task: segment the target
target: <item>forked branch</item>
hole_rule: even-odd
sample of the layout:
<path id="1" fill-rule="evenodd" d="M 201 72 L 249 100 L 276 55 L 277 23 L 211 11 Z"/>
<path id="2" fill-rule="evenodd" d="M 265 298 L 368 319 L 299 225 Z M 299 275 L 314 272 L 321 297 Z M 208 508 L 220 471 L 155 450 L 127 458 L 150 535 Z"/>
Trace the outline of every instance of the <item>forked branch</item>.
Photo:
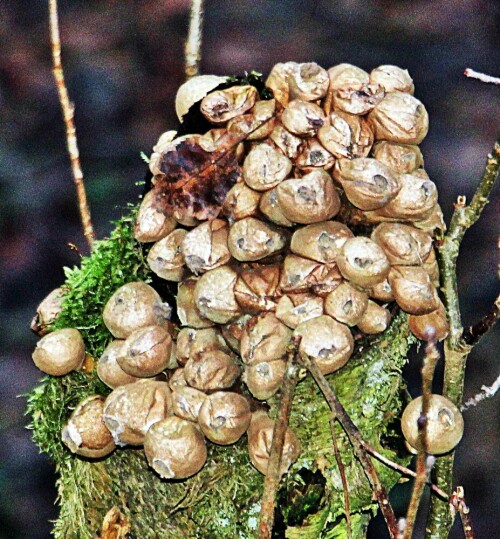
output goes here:
<path id="1" fill-rule="evenodd" d="M 74 123 L 74 104 L 70 102 L 65 82 L 61 57 L 61 46 L 58 16 L 57 0 L 49 0 L 49 18 L 53 64 L 53 72 L 56 83 L 66 129 L 66 135 L 67 145 L 74 181 L 76 188 L 81 221 L 83 228 L 83 232 L 91 249 L 95 238 L 91 219 L 90 210 L 87 201 L 86 193 L 78 149 L 76 131 Z"/>

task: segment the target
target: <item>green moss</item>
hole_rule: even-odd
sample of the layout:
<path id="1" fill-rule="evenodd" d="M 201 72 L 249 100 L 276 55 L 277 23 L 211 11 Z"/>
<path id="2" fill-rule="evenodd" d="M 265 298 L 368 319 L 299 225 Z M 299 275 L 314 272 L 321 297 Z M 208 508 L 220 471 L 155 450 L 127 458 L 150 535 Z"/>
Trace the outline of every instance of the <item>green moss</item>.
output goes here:
<path id="1" fill-rule="evenodd" d="M 170 482 L 162 480 L 148 467 L 142 452 L 128 448 L 118 450 L 101 462 L 90 462 L 70 454 L 60 441 L 60 431 L 68 416 L 80 400 L 93 393 L 106 394 L 110 391 L 92 374 L 78 372 L 59 378 L 45 377 L 29 397 L 28 410 L 31 415 L 34 440 L 54 461 L 59 478 L 58 482 L 60 514 L 54 528 L 56 539 L 91 539 L 99 533 L 102 520 L 109 509 L 116 505 L 129 517 L 132 527 L 130 538 L 183 537 L 187 539 L 250 539 L 256 537 L 263 482 L 263 478 L 250 464 L 244 439 L 229 448 L 209 444 L 209 462 L 200 473 L 186 481 Z M 284 482 L 279 495 L 283 508 L 280 512 L 281 537 L 345 538 L 344 498 L 339 474 L 334 458 L 329 423 L 330 411 L 312 380 L 307 379 L 298 384 L 290 423 L 301 440 L 302 454 Z M 398 315 L 386 333 L 331 378 L 336 393 L 367 440 L 389 458 L 398 460 L 397 453 L 381 445 L 392 421 L 400 413 L 403 384 L 401 372 L 411 342 L 405 316 Z M 53 328 L 76 327 L 83 333 L 88 351 L 98 357 L 112 337 L 103 324 L 101 313 L 106 302 L 118 287 L 130 281 L 151 279 L 141 246 L 133 240 L 133 215 L 118 222 L 111 237 L 97 244 L 91 257 L 83 259 L 81 267 L 67 271 L 64 309 Z M 349 487 L 354 537 L 362 537 L 371 514 L 376 509 L 366 477 L 354 456 L 343 430 L 339 426 L 336 432 Z M 389 489 L 399 478 L 395 472 L 377 464 L 383 482 Z M 275 411 L 276 401 L 271 401 L 271 414 Z"/>

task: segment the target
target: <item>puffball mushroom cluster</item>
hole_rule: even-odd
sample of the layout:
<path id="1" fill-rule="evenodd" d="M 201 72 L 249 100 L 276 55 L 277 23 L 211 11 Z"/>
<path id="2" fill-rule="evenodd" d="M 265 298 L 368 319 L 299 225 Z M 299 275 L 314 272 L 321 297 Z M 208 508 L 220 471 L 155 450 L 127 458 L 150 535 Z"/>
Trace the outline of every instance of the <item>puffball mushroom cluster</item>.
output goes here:
<path id="1" fill-rule="evenodd" d="M 323 374 L 334 373 L 348 362 L 354 350 L 354 333 L 369 335 L 384 332 L 392 318 L 388 305 L 394 302 L 409 315 L 410 330 L 421 340 L 443 340 L 448 332 L 445 310 L 436 290 L 439 276 L 433 244 L 433 233 L 444 226 L 435 186 L 423 168 L 423 157 L 418 145 L 428 132 L 428 116 L 424 105 L 413 96 L 414 86 L 408 72 L 394 66 L 380 66 L 370 73 L 346 63 L 325 70 L 317 64 L 288 62 L 275 65 L 265 83 L 270 98 L 261 99 L 254 85 L 231 85 L 225 77 L 203 76 L 192 78 L 180 88 L 175 103 L 180 122 L 195 109 L 212 127 L 207 132 L 178 136 L 174 130 L 161 135 L 149 161 L 153 187 L 143 198 L 134 228 L 135 238 L 146 245 L 148 267 L 157 277 L 178 285 L 174 306 L 164 302 L 155 289 L 144 282 L 131 282 L 116 290 L 105 306 L 102 319 L 114 338 L 98 361 L 97 374 L 112 391 L 106 399 L 95 395 L 77 406 L 63 432 L 63 442 L 76 454 L 101 457 L 118 446 L 143 446 L 148 462 L 163 478 L 182 479 L 199 472 L 207 458 L 206 441 L 222 445 L 234 444 L 247 432 L 250 459 L 259 472 L 266 473 L 274 423 L 254 402 L 268 400 L 279 391 L 285 372 L 287 351 L 293 336 L 300 336 L 299 354 L 314 359 Z M 80 367 L 85 355 L 82 338 L 76 329 L 60 329 L 42 337 L 32 358 L 41 370 L 58 377 Z M 285 473 L 299 455 L 298 437 L 287 429 L 281 470 Z M 38 315 L 45 328 L 53 302 Z M 178 325 L 170 321 L 174 308 Z M 418 441 L 410 436 L 409 442 L 414 448 Z"/>

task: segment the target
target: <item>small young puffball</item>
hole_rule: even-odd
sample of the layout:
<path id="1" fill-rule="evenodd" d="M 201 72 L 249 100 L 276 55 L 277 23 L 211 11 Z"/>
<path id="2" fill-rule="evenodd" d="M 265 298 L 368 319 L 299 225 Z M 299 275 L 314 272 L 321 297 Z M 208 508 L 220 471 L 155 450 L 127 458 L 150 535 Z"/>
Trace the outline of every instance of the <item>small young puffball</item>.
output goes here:
<path id="1" fill-rule="evenodd" d="M 85 347 L 82 336 L 78 330 L 73 328 L 66 328 L 51 332 L 40 339 L 37 344 L 32 356 L 34 363 L 41 371 L 54 376 L 61 376 L 80 368 L 84 361 L 85 357 Z"/>

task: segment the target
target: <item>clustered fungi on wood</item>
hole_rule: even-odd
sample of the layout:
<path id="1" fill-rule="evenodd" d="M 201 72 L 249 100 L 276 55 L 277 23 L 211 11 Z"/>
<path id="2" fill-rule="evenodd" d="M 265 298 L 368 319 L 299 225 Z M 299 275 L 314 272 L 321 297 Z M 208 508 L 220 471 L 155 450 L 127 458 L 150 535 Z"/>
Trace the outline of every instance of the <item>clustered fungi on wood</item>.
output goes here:
<path id="1" fill-rule="evenodd" d="M 325 70 L 316 64 L 276 64 L 265 83 L 275 97 L 260 100 L 258 90 L 249 84 L 216 89 L 225 78 L 197 76 L 180 88 L 175 105 L 180 119 L 195 106 L 213 127 L 206 132 L 176 136 L 175 130 L 162 134 L 149 161 L 153 187 L 145 196 L 135 222 L 135 239 L 150 245 L 146 264 L 161 279 L 179 284 L 175 312 L 179 325 L 170 321 L 172 308 L 152 287 L 141 281 L 130 282 L 115 291 L 104 308 L 103 320 L 115 340 L 110 343 L 96 366 L 98 375 L 113 390 L 102 405 L 96 424 L 104 424 L 117 445 L 143 446 L 149 463 L 161 477 L 182 479 L 197 473 L 207 461 L 206 438 L 217 445 L 234 444 L 247 431 L 251 463 L 265 475 L 274 424 L 265 411 L 265 402 L 278 392 L 284 375 L 286 350 L 293 336 L 301 336 L 299 353 L 315 360 L 323 375 L 342 369 L 353 353 L 355 338 L 384 332 L 391 319 L 390 303 L 394 302 L 409 315 L 411 331 L 421 340 L 444 339 L 448 330 L 444 309 L 436 290 L 438 272 L 433 245 L 434 232 L 444 227 L 435 184 L 427 177 L 418 145 L 428 132 L 426 108 L 413 95 L 413 83 L 407 72 L 394 66 L 382 66 L 369 73 L 347 63 Z M 86 429 L 81 403 L 62 435 L 69 450 L 87 456 L 74 441 L 75 424 Z M 292 430 L 286 432 L 283 472 L 295 461 L 301 448 Z M 79 349 L 78 360 L 53 368 L 33 357 L 40 369 L 57 377 L 80 367 L 85 352 Z M 43 317 L 44 328 L 57 314 L 57 310 Z M 103 442 L 104 452 L 115 445 Z"/>

